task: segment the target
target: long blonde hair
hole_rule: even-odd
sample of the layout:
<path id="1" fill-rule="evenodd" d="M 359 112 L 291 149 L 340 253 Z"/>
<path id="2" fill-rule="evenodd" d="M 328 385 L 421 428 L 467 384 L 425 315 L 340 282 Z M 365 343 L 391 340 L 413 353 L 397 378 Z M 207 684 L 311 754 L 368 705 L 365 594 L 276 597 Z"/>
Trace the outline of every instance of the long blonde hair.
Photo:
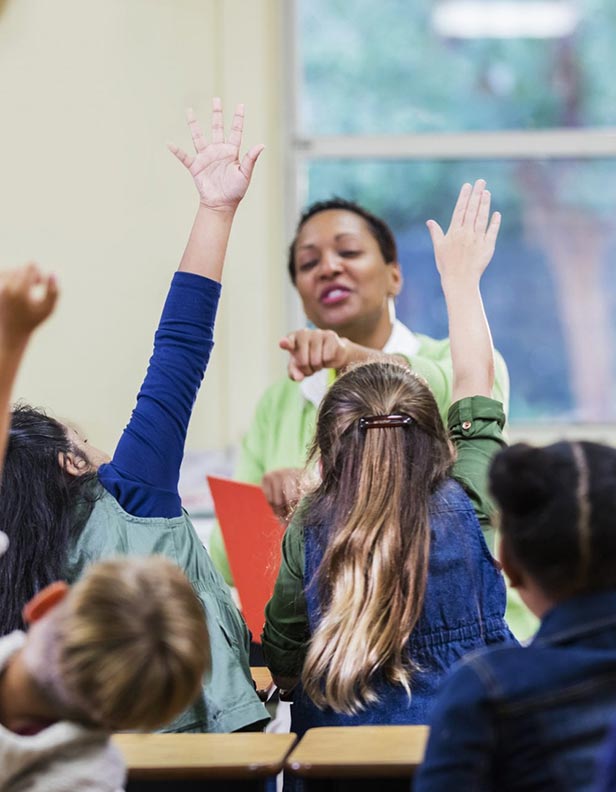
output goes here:
<path id="1" fill-rule="evenodd" d="M 143 558 L 125 558 L 101 562 L 91 567 L 83 578 L 75 584 L 59 607 L 60 612 L 54 630 L 57 636 L 57 676 L 67 697 L 87 713 L 92 724 L 110 730 L 153 729 L 167 723 L 189 705 L 199 692 L 204 674 L 210 665 L 209 639 L 202 606 L 186 577 L 177 566 L 161 556 Z"/>
<path id="2" fill-rule="evenodd" d="M 388 683 L 402 685 L 410 695 L 410 678 L 415 667 L 407 651 L 408 639 L 420 616 L 423 606 L 430 547 L 429 502 L 431 495 L 448 474 L 455 456 L 434 398 L 424 381 L 399 364 L 378 362 L 358 366 L 340 377 L 331 388 L 320 407 L 311 457 L 320 457 L 323 481 L 308 499 L 302 517 L 307 531 L 314 530 L 323 547 L 323 556 L 312 585 L 317 585 L 323 614 L 310 642 L 302 674 L 303 687 L 316 705 L 351 715 L 377 699 L 374 686 L 377 673 Z M 410 424 L 384 428 L 363 428 L 360 419 L 391 414 L 410 416 Z"/>

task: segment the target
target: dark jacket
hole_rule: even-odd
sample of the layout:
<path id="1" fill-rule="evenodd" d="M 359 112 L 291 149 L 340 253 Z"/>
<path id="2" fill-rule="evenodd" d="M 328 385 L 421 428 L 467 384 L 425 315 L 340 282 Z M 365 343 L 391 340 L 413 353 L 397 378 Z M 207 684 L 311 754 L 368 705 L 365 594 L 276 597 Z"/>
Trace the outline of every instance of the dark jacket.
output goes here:
<path id="1" fill-rule="evenodd" d="M 441 691 L 431 722 L 431 732 L 425 760 L 417 775 L 415 792 L 435 792 L 439 790 L 535 790 L 582 791 L 595 789 L 596 764 L 606 733 L 616 714 L 616 590 L 574 597 L 557 606 L 546 615 L 535 638 L 528 647 L 499 647 L 474 653 L 462 662 Z"/>

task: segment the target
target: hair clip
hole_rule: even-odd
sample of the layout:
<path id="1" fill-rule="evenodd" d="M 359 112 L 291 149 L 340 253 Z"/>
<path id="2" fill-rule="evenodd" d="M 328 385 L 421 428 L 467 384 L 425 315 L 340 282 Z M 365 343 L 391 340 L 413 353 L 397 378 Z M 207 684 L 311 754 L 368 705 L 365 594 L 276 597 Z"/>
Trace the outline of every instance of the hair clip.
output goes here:
<path id="1" fill-rule="evenodd" d="M 408 414 L 390 414 L 388 415 L 379 415 L 360 418 L 359 423 L 360 430 L 365 430 L 373 428 L 383 428 L 405 426 L 412 424 L 413 420 Z"/>

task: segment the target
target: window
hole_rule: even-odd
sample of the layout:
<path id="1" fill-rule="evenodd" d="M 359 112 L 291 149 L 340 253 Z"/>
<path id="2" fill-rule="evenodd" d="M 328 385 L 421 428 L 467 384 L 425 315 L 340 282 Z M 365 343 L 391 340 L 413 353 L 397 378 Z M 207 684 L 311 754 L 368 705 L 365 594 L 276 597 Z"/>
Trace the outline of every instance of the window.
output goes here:
<path id="1" fill-rule="evenodd" d="M 296 123 L 293 144 L 296 172 L 296 207 L 334 194 L 356 200 L 387 219 L 396 233 L 406 285 L 397 307 L 399 317 L 416 331 L 438 336 L 446 335 L 446 315 L 424 220 L 432 217 L 446 224 L 461 182 L 485 176 L 504 220 L 494 262 L 484 277 L 484 296 L 496 344 L 507 360 L 512 382 L 511 421 L 616 422 L 616 130 L 616 46 L 616 5 L 610 0 L 551 1 L 517 0 L 380 0 L 294 0 L 294 27 L 297 45 Z"/>

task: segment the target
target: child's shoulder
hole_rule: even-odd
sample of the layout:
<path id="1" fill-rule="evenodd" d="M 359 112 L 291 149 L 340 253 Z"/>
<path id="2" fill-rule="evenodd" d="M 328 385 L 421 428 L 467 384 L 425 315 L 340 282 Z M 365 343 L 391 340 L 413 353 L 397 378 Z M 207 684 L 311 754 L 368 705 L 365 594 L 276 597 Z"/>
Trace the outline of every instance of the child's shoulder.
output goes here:
<path id="1" fill-rule="evenodd" d="M 482 648 L 468 654 L 457 664 L 454 674 L 459 675 L 458 683 L 475 678 L 483 688 L 487 698 L 501 705 L 515 702 L 530 701 L 538 695 L 544 695 L 552 685 L 552 681 L 558 688 L 558 680 L 551 680 L 550 659 L 544 648 L 506 643 Z"/>

